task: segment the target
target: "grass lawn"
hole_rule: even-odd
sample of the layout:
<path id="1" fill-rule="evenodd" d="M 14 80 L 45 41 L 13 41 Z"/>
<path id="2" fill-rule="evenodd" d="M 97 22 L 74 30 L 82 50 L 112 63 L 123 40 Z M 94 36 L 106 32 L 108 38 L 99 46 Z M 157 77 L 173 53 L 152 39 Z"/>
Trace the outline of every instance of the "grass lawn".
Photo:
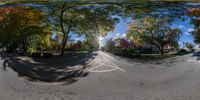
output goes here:
<path id="1" fill-rule="evenodd" d="M 176 52 L 173 52 L 169 53 L 165 53 L 164 55 L 156 54 L 142 54 L 139 56 L 129 56 L 116 54 L 112 53 L 112 54 L 117 55 L 123 57 L 125 57 L 139 60 L 160 60 L 172 57 L 178 56 Z"/>
<path id="2" fill-rule="evenodd" d="M 64 56 L 74 55 L 79 54 L 85 54 L 89 52 L 87 51 L 65 51 L 65 55 Z M 48 52 L 53 53 L 53 56 L 60 56 L 60 51 L 51 51 L 53 50 L 49 51 L 51 50 L 47 51 Z"/>
<path id="3" fill-rule="evenodd" d="M 160 60 L 168 58 L 178 56 L 175 54 L 166 54 L 162 55 L 158 54 L 142 54 L 142 55 L 138 57 L 134 57 L 134 58 L 142 60 Z"/>

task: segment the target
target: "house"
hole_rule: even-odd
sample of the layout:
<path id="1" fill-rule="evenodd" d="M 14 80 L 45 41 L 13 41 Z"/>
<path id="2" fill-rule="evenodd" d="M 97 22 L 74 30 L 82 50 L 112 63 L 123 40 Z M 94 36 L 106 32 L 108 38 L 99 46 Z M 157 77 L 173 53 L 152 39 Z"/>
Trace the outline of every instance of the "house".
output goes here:
<path id="1" fill-rule="evenodd" d="M 139 52 L 145 54 L 151 54 L 156 53 L 160 53 L 159 48 L 157 46 L 150 44 L 142 44 L 139 48 Z M 164 53 L 166 53 L 170 52 L 171 48 L 171 46 L 169 45 L 165 45 L 164 48 Z"/>

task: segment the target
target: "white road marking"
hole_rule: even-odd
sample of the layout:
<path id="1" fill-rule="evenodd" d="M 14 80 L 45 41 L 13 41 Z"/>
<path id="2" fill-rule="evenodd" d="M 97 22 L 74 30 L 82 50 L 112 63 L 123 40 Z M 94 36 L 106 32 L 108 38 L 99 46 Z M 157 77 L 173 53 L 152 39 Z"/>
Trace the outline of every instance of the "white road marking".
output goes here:
<path id="1" fill-rule="evenodd" d="M 111 71 L 118 70 L 125 72 L 126 72 L 126 71 L 118 66 L 112 62 L 107 58 L 104 56 L 108 56 L 103 53 L 101 51 L 99 54 L 101 55 L 99 55 L 90 63 L 95 62 L 97 65 L 98 63 L 98 65 L 94 67 L 89 69 L 88 71 L 91 72 L 107 72 Z M 98 70 L 97 69 L 97 68 L 104 67 L 105 67 L 105 66 L 110 68 L 112 69 Z M 108 63 L 112 65 L 105 64 Z M 103 58 L 100 58 L 101 57 Z"/>
<path id="2" fill-rule="evenodd" d="M 115 64 L 109 60 L 109 62 L 111 62 L 115 67 L 116 68 L 122 71 L 126 72 L 126 71 Z M 101 52 L 103 55 L 108 57 L 108 55 L 107 55 L 102 52 Z M 107 57 L 107 59 L 108 59 L 108 58 Z"/>
<path id="3" fill-rule="evenodd" d="M 125 70 L 116 65 L 112 62 L 110 61 L 116 68 L 122 71 L 127 72 Z"/>
<path id="4" fill-rule="evenodd" d="M 199 65 L 200 61 L 200 60 L 197 60 L 197 58 L 191 58 L 187 60 L 187 62 L 198 63 Z"/>
<path id="5" fill-rule="evenodd" d="M 191 62 L 195 62 L 199 60 L 194 59 L 189 59 L 186 61 Z"/>

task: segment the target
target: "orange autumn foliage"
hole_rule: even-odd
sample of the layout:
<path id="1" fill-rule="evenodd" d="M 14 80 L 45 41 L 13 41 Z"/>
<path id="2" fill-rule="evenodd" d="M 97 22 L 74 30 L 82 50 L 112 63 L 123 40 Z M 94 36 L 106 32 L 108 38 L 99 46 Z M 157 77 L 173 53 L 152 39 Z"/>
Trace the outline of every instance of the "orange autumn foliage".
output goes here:
<path id="1" fill-rule="evenodd" d="M 37 23 L 41 20 L 42 14 L 42 12 L 41 12 L 37 9 L 32 8 L 28 7 L 19 6 L 17 7 L 6 7 L 0 8 L 0 21 L 2 21 L 8 17 L 8 15 L 12 15 L 18 17 L 19 20 L 23 20 L 21 21 L 23 22 L 30 25 L 34 25 L 39 24 Z"/>
<path id="2" fill-rule="evenodd" d="M 187 10 L 187 15 L 191 17 L 192 18 L 191 22 L 193 23 L 195 27 L 193 28 L 195 29 L 193 33 L 194 39 L 194 40 L 196 43 L 200 43 L 200 8 L 191 8 Z"/>
<path id="3" fill-rule="evenodd" d="M 196 16 L 200 17 L 200 8 L 191 8 L 187 10 L 187 14 L 190 16 Z"/>

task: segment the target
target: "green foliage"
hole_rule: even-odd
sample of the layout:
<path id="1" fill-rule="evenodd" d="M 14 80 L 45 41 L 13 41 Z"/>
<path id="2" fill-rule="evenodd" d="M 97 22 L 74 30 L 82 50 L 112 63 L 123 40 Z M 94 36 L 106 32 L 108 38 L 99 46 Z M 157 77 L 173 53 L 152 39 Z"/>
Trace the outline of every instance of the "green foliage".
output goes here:
<path id="1" fill-rule="evenodd" d="M 111 52 L 115 47 L 115 43 L 112 39 L 112 38 L 108 39 L 107 39 L 105 43 L 105 50 L 109 52 Z"/>
<path id="2" fill-rule="evenodd" d="M 41 12 L 37 9 L 32 7 L 24 7 L 18 6 L 16 7 L 6 7 L 0 8 L 0 12 L 2 12 L 1 16 L 0 17 L 2 17 L 2 19 L 0 22 L 1 26 L 0 27 L 0 34 L 1 32 L 0 39 L 1 39 L 0 42 L 1 47 L 7 48 L 7 50 L 11 49 L 11 51 L 21 47 L 21 50 L 22 48 L 25 54 L 27 51 L 30 52 L 34 51 L 33 46 L 30 41 L 31 41 L 35 38 L 30 38 L 34 35 L 40 35 L 40 33 L 45 33 L 45 31 L 43 31 L 44 27 L 44 25 L 39 25 L 41 24 L 43 20 L 43 16 Z M 15 44 L 15 48 L 14 46 Z"/>
<path id="3" fill-rule="evenodd" d="M 135 49 L 131 49 L 125 48 L 127 49 L 122 49 L 122 54 L 127 56 L 131 56 L 135 53 Z"/>
<path id="4" fill-rule="evenodd" d="M 86 38 L 86 42 L 85 40 L 88 50 L 90 51 L 94 51 L 98 49 L 99 47 L 99 45 L 97 39 L 98 41 L 97 37 L 96 39 L 92 37 L 90 37 Z"/>
<path id="5" fill-rule="evenodd" d="M 177 55 L 181 55 L 188 54 L 188 51 L 184 49 L 180 49 L 177 53 Z"/>
<path id="6" fill-rule="evenodd" d="M 162 55 L 164 51 L 163 49 L 165 45 L 175 46 L 175 45 L 179 39 L 181 33 L 180 29 L 174 29 L 170 27 L 171 20 L 170 22 L 169 18 L 161 19 L 154 17 L 146 17 L 141 19 L 136 20 L 131 24 L 129 26 L 129 30 L 127 34 L 127 37 L 132 39 L 135 40 L 134 44 L 139 44 L 143 43 L 152 44 L 156 46 L 157 46 L 161 53 L 161 55 Z"/>
<path id="7" fill-rule="evenodd" d="M 33 57 L 41 57 L 41 52 L 35 52 L 30 55 Z"/>
<path id="8" fill-rule="evenodd" d="M 95 39 L 96 36 L 102 35 L 102 36 L 106 35 L 109 31 L 113 31 L 115 27 L 115 25 L 118 21 L 118 19 L 116 18 L 111 17 L 110 10 L 106 10 L 104 9 L 108 6 L 96 5 L 95 4 L 95 8 L 93 5 L 81 3 L 82 4 L 77 3 L 70 5 L 60 3 L 52 7 L 51 5 L 50 10 L 50 16 L 51 14 L 55 24 L 54 26 L 61 27 L 57 29 L 62 32 L 62 42 L 61 55 L 65 54 L 64 53 L 65 46 L 69 40 L 69 33 L 71 32 L 75 33 L 79 35 L 84 35 L 87 37 Z M 93 48 L 93 46 L 89 47 L 92 48 Z"/>
<path id="9" fill-rule="evenodd" d="M 97 39 L 98 36 L 105 36 L 109 32 L 114 31 L 116 25 L 119 21 L 119 18 L 131 18 L 137 20 L 134 27 L 133 23 L 132 23 L 128 32 L 127 33 L 127 38 L 133 43 L 136 48 L 140 45 L 144 43 L 148 43 L 155 44 L 161 49 L 165 44 L 169 44 L 175 46 L 179 37 L 179 30 L 169 28 L 170 24 L 168 22 L 172 21 L 174 18 L 178 18 L 183 14 L 186 7 L 184 2 L 134 2 L 138 0 L 116 1 L 107 1 L 105 0 L 101 1 L 97 0 L 93 1 L 84 0 L 76 1 L 59 1 L 53 0 L 42 2 L 44 1 L 32 0 L 20 0 L 8 1 L 10 2 L 4 0 L 6 6 L 2 6 L 0 9 L 0 47 L 5 48 L 9 50 L 21 49 L 25 52 L 31 53 L 36 51 L 52 49 L 59 50 L 61 49 L 64 54 L 64 50 L 70 40 L 69 33 L 77 34 L 80 36 L 85 36 L 86 40 L 81 43 L 79 42 L 77 43 L 78 47 L 83 48 L 89 50 L 97 50 L 99 46 Z M 107 51 L 113 51 L 113 48 L 115 48 L 115 42 L 111 40 L 108 40 L 105 47 Z M 122 41 L 120 46 L 124 48 L 128 47 L 128 42 Z M 56 38 L 51 40 L 52 31 L 56 33 Z M 159 20 L 166 16 L 169 19 Z M 30 6 L 25 6 L 22 4 L 28 4 Z M 30 4 L 34 3 L 33 7 Z M 169 12 L 166 15 L 165 11 Z M 150 16 L 145 18 L 144 16 Z"/>
<path id="10" fill-rule="evenodd" d="M 195 46 L 194 44 L 187 42 L 186 41 L 185 46 L 188 50 L 193 51 Z"/>
<path id="11" fill-rule="evenodd" d="M 187 10 L 187 15 L 191 17 L 192 21 L 191 19 L 191 22 L 194 26 L 194 31 L 191 32 L 194 37 L 194 42 L 198 44 L 200 44 L 200 8 L 191 8 Z"/>

